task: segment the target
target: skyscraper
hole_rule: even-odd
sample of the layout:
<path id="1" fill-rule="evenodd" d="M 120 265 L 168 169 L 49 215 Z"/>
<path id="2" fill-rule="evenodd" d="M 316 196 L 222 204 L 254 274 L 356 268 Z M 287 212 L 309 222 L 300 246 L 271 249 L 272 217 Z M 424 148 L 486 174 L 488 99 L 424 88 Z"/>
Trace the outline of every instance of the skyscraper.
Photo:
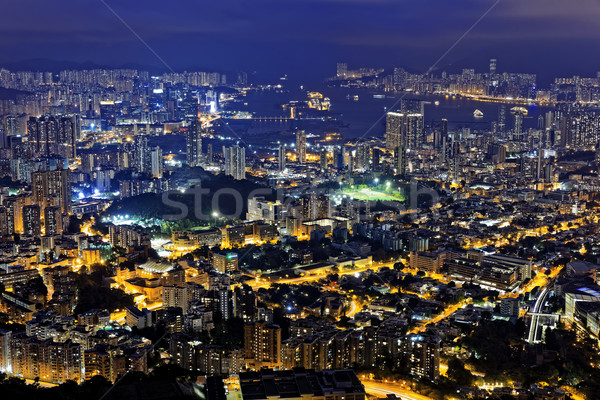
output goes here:
<path id="1" fill-rule="evenodd" d="M 244 331 L 244 339 L 245 361 L 247 366 L 258 371 L 262 368 L 278 368 L 281 364 L 281 328 L 277 325 L 268 324 L 263 321 L 258 322 L 246 323 Z"/>
<path id="2" fill-rule="evenodd" d="M 45 207 L 44 214 L 44 223 L 45 235 L 58 235 L 63 233 L 62 215 L 60 207 L 55 206 Z"/>
<path id="3" fill-rule="evenodd" d="M 498 132 L 500 135 L 504 135 L 506 132 L 506 106 L 504 105 L 500 105 L 498 113 L 498 122 L 497 126 Z"/>
<path id="4" fill-rule="evenodd" d="M 278 151 L 278 155 L 279 171 L 281 172 L 285 170 L 286 166 L 286 148 L 285 144 L 280 144 Z"/>
<path id="5" fill-rule="evenodd" d="M 42 210 L 47 206 L 60 206 L 62 213 L 67 214 L 71 212 L 71 193 L 70 170 L 61 168 L 50 171 L 45 171 L 40 168 L 40 170 L 31 174 L 32 197 L 35 204 L 39 205 Z"/>
<path id="6" fill-rule="evenodd" d="M 237 144 L 230 147 L 224 147 L 225 169 L 225 174 L 233 177 L 234 179 L 239 180 L 245 179 L 246 175 L 246 167 L 245 152 L 245 148 L 240 146 Z"/>
<path id="7" fill-rule="evenodd" d="M 490 64 L 489 69 L 490 75 L 495 75 L 496 73 L 497 64 L 497 60 L 495 59 L 490 59 Z"/>
<path id="8" fill-rule="evenodd" d="M 297 156 L 297 160 L 299 164 L 305 164 L 306 162 L 306 134 L 304 130 L 298 130 L 296 134 L 296 144 Z"/>
<path id="9" fill-rule="evenodd" d="M 40 206 L 34 204 L 23 207 L 23 226 L 24 234 L 30 236 L 39 237 L 41 234 L 41 217 Z"/>
<path id="10" fill-rule="evenodd" d="M 320 167 L 322 171 L 325 171 L 326 170 L 328 166 L 327 153 L 327 149 L 323 147 L 320 152 Z"/>
<path id="11" fill-rule="evenodd" d="M 337 77 L 340 78 L 345 78 L 347 75 L 348 70 L 347 63 L 338 63 L 337 66 Z"/>
<path id="12" fill-rule="evenodd" d="M 134 157 L 133 157 L 135 169 L 140 173 L 144 172 L 150 174 L 151 172 L 151 156 L 149 148 L 148 140 L 148 136 L 144 135 L 136 135 L 134 139 Z"/>
<path id="13" fill-rule="evenodd" d="M 395 166 L 397 174 L 404 174 L 406 171 L 406 154 L 409 149 L 416 149 L 421 143 L 423 131 L 423 113 L 415 110 L 410 110 L 410 113 L 404 112 L 398 112 L 392 111 L 387 113 L 386 120 L 386 147 L 390 150 L 394 151 L 395 155 Z"/>
<path id="14" fill-rule="evenodd" d="M 370 170 L 371 153 L 371 149 L 368 143 L 359 143 L 356 149 L 356 155 L 355 159 L 356 167 L 359 170 L 366 171 Z"/>
<path id="15" fill-rule="evenodd" d="M 202 135 L 201 122 L 197 119 L 193 119 L 186 135 L 186 160 L 188 165 L 193 167 L 198 166 L 202 163 L 202 140 L 201 133 Z"/>
<path id="16" fill-rule="evenodd" d="M 55 155 L 72 158 L 76 156 L 77 125 L 75 121 L 74 117 L 62 117 L 58 118 L 50 115 L 46 115 L 38 118 L 32 117 L 27 121 L 27 137 L 29 142 L 33 144 L 33 152 L 43 157 Z"/>
<path id="17" fill-rule="evenodd" d="M 151 175 L 155 178 L 162 178 L 163 172 L 163 163 L 162 148 L 158 147 L 153 148 L 151 154 Z"/>

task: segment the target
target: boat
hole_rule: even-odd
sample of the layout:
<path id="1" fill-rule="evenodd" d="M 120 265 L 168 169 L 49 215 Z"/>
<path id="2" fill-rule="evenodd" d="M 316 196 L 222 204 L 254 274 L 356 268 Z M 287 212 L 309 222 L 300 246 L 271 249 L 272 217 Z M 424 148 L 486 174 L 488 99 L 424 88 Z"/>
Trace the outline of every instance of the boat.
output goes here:
<path id="1" fill-rule="evenodd" d="M 359 96 L 358 95 L 354 95 L 353 98 L 354 101 L 358 101 L 359 100 Z"/>
<path id="2" fill-rule="evenodd" d="M 477 109 L 476 109 L 473 114 L 475 118 L 482 118 L 484 116 L 483 112 Z"/>
<path id="3" fill-rule="evenodd" d="M 434 103 L 435 106 L 439 106 L 440 104 L 440 103 L 437 99 Z"/>

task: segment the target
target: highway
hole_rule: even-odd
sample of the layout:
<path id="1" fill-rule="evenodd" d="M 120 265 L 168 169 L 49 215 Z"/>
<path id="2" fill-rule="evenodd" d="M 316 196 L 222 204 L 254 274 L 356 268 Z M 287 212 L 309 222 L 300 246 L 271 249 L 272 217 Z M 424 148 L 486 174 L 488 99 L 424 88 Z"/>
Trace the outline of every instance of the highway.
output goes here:
<path id="1" fill-rule="evenodd" d="M 366 393 L 381 398 L 385 398 L 388 394 L 393 394 L 400 397 L 403 400 L 431 400 L 432 398 L 407 390 L 402 384 L 393 382 L 380 382 L 361 379 L 361 381 L 365 388 Z"/>
<path id="2" fill-rule="evenodd" d="M 545 303 L 547 297 L 550 292 L 547 285 L 538 296 L 531 312 L 533 313 L 528 338 L 528 343 L 533 343 L 538 342 L 536 338 L 538 334 L 539 326 L 539 316 L 535 313 L 541 313 Z"/>

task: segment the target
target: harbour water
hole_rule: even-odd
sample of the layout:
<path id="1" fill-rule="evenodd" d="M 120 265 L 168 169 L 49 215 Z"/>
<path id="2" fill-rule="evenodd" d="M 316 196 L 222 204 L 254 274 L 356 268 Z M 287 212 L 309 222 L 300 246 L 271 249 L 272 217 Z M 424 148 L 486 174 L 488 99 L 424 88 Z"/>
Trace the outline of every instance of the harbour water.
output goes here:
<path id="1" fill-rule="evenodd" d="M 399 109 L 402 99 L 419 99 L 425 102 L 424 110 L 426 126 L 437 127 L 442 119 L 447 119 L 450 131 L 465 128 L 473 130 L 490 130 L 492 122 L 498 121 L 500 104 L 450 96 L 418 95 L 411 93 L 403 93 L 391 94 L 369 89 L 321 87 L 316 89 L 332 100 L 329 114 L 340 120 L 338 124 L 308 124 L 307 130 L 319 134 L 324 130 L 338 130 L 346 139 L 383 136 L 385 129 L 385 113 L 393 109 Z M 251 112 L 258 116 L 273 117 L 286 115 L 281 105 L 289 102 L 306 100 L 306 90 L 302 91 L 299 87 L 280 92 L 271 91 L 251 92 L 244 100 L 247 105 L 235 105 L 236 110 Z M 268 132 L 275 134 L 279 131 L 288 131 L 294 128 L 294 123 L 282 121 L 255 121 L 247 132 L 261 133 Z M 538 127 L 538 115 L 544 115 L 550 108 L 533 105 L 528 105 L 528 114 L 524 122 L 525 129 Z M 506 111 L 505 117 L 507 129 L 511 129 L 515 121 L 509 110 L 516 105 L 504 104 Z M 480 117 L 474 117 L 474 110 L 479 110 L 484 114 Z"/>

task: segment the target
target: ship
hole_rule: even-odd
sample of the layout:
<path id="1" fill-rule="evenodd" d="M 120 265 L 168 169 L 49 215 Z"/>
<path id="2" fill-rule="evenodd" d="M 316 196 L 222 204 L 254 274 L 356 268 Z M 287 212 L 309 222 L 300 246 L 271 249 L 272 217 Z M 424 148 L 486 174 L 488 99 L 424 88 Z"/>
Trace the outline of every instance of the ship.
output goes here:
<path id="1" fill-rule="evenodd" d="M 476 109 L 473 113 L 474 117 L 477 118 L 482 118 L 484 116 L 483 112 L 478 109 Z"/>

